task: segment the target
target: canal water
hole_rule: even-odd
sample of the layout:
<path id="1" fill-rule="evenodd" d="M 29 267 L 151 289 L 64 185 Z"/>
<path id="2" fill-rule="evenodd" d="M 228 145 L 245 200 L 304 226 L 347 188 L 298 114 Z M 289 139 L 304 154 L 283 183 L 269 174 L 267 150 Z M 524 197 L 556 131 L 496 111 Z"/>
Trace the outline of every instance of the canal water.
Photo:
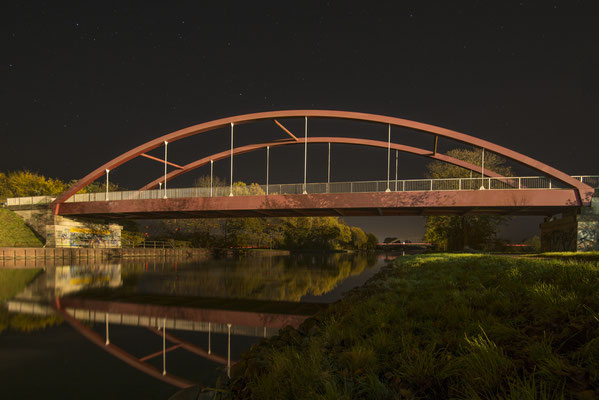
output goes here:
<path id="1" fill-rule="evenodd" d="M 288 325 L 297 326 L 306 318 L 340 298 L 348 291 L 363 284 L 385 264 L 384 256 L 353 254 L 300 254 L 285 256 L 251 256 L 198 261 L 161 259 L 127 261 L 120 263 L 82 264 L 46 267 L 34 280 L 0 305 L 0 382 L 3 398 L 82 398 L 91 399 L 122 398 L 167 399 L 189 382 L 213 387 L 218 378 L 228 374 L 231 367 L 251 345 L 276 334 L 281 327 Z"/>

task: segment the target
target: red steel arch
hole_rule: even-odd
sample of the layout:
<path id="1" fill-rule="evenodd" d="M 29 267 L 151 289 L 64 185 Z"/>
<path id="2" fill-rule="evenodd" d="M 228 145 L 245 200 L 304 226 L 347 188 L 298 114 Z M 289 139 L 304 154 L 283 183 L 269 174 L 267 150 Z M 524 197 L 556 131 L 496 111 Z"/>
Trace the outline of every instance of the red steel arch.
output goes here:
<path id="1" fill-rule="evenodd" d="M 325 110 L 287 110 L 285 111 L 274 111 L 248 114 L 224 118 L 188 127 L 162 136 L 145 143 L 119 156 L 91 172 L 59 196 L 52 204 L 53 212 L 58 213 L 59 205 L 92 182 L 104 175 L 106 170 L 113 170 L 117 167 L 162 145 L 166 141 L 170 143 L 191 136 L 208 131 L 228 126 L 232 124 L 236 125 L 270 119 L 300 117 L 333 118 L 355 120 L 385 124 L 402 127 L 451 139 L 488 150 L 532 168 L 575 188 L 581 204 L 589 205 L 594 189 L 571 177 L 565 173 L 529 157 L 509 149 L 484 140 L 455 131 L 428 124 L 399 118 L 356 112 Z M 434 156 L 435 152 L 429 151 L 428 157 Z M 441 159 L 437 153 L 435 158 Z M 298 143 L 301 139 L 293 142 Z"/>

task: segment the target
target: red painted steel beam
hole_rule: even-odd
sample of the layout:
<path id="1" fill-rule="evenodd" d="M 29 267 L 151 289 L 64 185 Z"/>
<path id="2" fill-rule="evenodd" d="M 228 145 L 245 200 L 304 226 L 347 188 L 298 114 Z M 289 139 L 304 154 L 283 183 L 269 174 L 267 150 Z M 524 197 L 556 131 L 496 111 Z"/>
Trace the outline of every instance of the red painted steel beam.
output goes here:
<path id="1" fill-rule="evenodd" d="M 164 160 L 144 153 L 140 155 L 140 156 L 157 161 L 163 164 L 164 164 Z M 166 163 L 176 168 L 182 169 L 183 167 L 179 165 L 167 161 Z"/>
<path id="2" fill-rule="evenodd" d="M 274 119 L 274 122 L 283 130 L 296 141 L 299 139 L 289 131 L 286 127 L 281 124 L 278 120 Z"/>
<path id="3" fill-rule="evenodd" d="M 66 312 L 61 306 L 60 301 L 56 299 L 55 307 L 59 315 L 72 327 L 88 340 L 99 347 L 120 360 L 142 372 L 152 377 L 163 381 L 178 388 L 186 388 L 198 385 L 196 383 L 169 373 L 165 375 L 160 371 L 149 364 L 141 361 L 137 358 L 119 347 L 112 344 L 106 345 L 105 340 L 92 329 L 79 321 Z"/>
<path id="4" fill-rule="evenodd" d="M 175 336 L 167 332 L 164 337 L 171 342 L 176 343 L 184 349 L 196 355 L 201 357 L 218 363 L 223 365 L 227 365 L 227 359 L 215 353 L 209 353 L 205 350 L 200 347 L 190 343 L 182 340 Z M 163 332 L 158 329 L 149 328 L 150 331 L 162 337 Z M 231 360 L 231 365 L 235 364 L 238 360 Z"/>
<path id="5" fill-rule="evenodd" d="M 176 344 L 167 348 L 163 351 L 161 350 L 143 357 L 138 359 L 140 360 L 138 361 L 144 362 L 150 359 L 160 356 L 164 353 L 169 352 L 178 348 L 182 347 L 182 345 L 180 344 Z"/>
<path id="6" fill-rule="evenodd" d="M 171 215 L 179 213 L 184 217 L 185 213 L 201 212 L 205 217 L 221 218 L 224 212 L 233 217 L 255 216 L 256 211 L 263 211 L 280 216 L 296 216 L 298 212 L 307 216 L 328 214 L 333 215 L 378 215 L 377 209 L 384 210 L 386 215 L 406 215 L 412 213 L 427 215 L 432 214 L 458 214 L 466 210 L 476 213 L 502 214 L 509 211 L 526 215 L 546 215 L 582 205 L 575 189 L 547 190 L 543 189 L 505 190 L 488 190 L 389 192 L 338 194 L 325 194 L 213 197 L 110 201 L 66 203 L 60 208 L 60 214 L 67 216 L 117 216 L 121 214 L 132 215 L 149 218 L 167 213 Z M 230 315 L 218 322 L 232 321 Z M 218 318 L 217 314 L 211 318 Z"/>
<path id="7" fill-rule="evenodd" d="M 166 141 L 170 143 L 200 133 L 225 127 L 232 124 L 238 125 L 251 122 L 269 119 L 301 117 L 320 118 L 335 118 L 364 121 L 404 127 L 413 130 L 437 135 L 485 149 L 521 163 L 567 184 L 577 189 L 578 196 L 585 205 L 589 205 L 594 190 L 588 186 L 564 173 L 539 161 L 499 145 L 455 131 L 424 123 L 399 118 L 356 112 L 325 110 L 289 110 L 287 111 L 276 111 L 248 114 L 224 118 L 196 125 L 173 132 L 154 139 L 126 152 L 91 172 L 62 194 L 51 205 L 56 214 L 60 205 L 67 199 L 89 184 L 104 175 L 107 169 L 111 171 L 130 160 L 162 145 Z"/>
<path id="8" fill-rule="evenodd" d="M 434 154 L 429 150 L 419 148 L 395 143 L 390 143 L 391 149 L 426 157 L 441 161 L 468 169 L 478 173 L 482 173 L 482 167 L 449 156 L 438 153 Z M 367 139 L 334 137 L 308 137 L 308 143 L 324 143 L 347 144 L 383 148 L 388 149 L 389 142 L 378 141 Z M 213 154 L 193 162 L 185 165 L 182 169 L 171 172 L 167 174 L 167 180 L 169 181 L 181 175 L 208 164 L 212 161 L 217 161 L 231 157 L 231 150 L 226 150 L 218 153 Z M 248 145 L 233 149 L 233 156 L 264 149 L 268 146 L 272 148 L 281 146 L 302 144 L 306 142 L 305 138 L 300 138 L 295 141 L 290 140 L 278 141 Z M 164 175 L 152 181 L 138 190 L 146 190 L 154 188 L 164 181 Z M 486 169 L 484 174 L 488 177 L 502 177 L 502 175 L 498 174 L 493 171 Z"/>

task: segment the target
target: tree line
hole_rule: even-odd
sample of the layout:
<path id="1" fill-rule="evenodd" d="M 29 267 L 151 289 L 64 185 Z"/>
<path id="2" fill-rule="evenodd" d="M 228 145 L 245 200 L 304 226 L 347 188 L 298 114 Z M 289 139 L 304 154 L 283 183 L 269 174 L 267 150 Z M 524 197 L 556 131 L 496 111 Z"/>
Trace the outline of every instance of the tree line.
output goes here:
<path id="1" fill-rule="evenodd" d="M 26 170 L 18 171 L 0 172 L 0 202 L 6 201 L 6 198 L 15 197 L 42 196 L 55 196 L 61 193 L 74 184 L 77 180 L 72 180 L 68 182 L 59 179 L 49 178 L 37 173 Z M 106 190 L 106 185 L 98 182 L 93 182 L 78 193 L 89 193 L 102 192 Z M 109 183 L 109 191 L 121 190 L 116 184 Z"/>
<path id="2" fill-rule="evenodd" d="M 360 227 L 351 227 L 338 217 L 241 217 L 235 218 L 207 219 L 209 218 L 163 220 L 155 224 L 148 224 L 143 234 L 159 238 L 170 238 L 190 241 L 194 247 L 244 247 L 279 248 L 301 250 L 339 250 L 343 249 L 364 250 L 374 250 L 379 239 L 372 233 L 365 233 Z M 256 183 L 248 185 L 242 182 L 235 182 L 233 186 L 235 195 L 265 195 L 263 189 Z M 203 176 L 194 181 L 196 187 L 210 187 L 210 177 Z M 219 178 L 213 178 L 212 187 L 223 187 L 227 185 L 225 181 Z"/>
<path id="3" fill-rule="evenodd" d="M 172 220 L 160 220 L 156 223 L 150 222 L 141 225 L 128 221 L 124 223 L 123 237 L 125 242 L 140 243 L 149 238 L 154 240 L 171 239 L 185 241 L 195 247 L 252 247 L 315 250 L 337 250 L 342 249 L 369 250 L 375 249 L 378 239 L 373 233 L 367 234 L 359 227 L 350 227 L 337 217 L 304 217 L 290 218 L 274 217 L 269 218 L 176 219 Z M 54 196 L 59 194 L 75 183 L 47 177 L 30 171 L 0 172 L 0 202 L 10 197 L 41 196 L 45 195 Z M 235 195 L 261 195 L 265 193 L 258 184 L 248 184 L 241 182 L 234 182 Z M 80 191 L 80 193 L 102 192 L 106 190 L 105 183 L 95 182 Z M 203 176 L 194 181 L 196 187 L 210 187 L 210 178 Z M 225 187 L 227 182 L 217 177 L 212 182 L 214 187 Z M 124 190 L 115 184 L 109 183 L 109 191 Z"/>

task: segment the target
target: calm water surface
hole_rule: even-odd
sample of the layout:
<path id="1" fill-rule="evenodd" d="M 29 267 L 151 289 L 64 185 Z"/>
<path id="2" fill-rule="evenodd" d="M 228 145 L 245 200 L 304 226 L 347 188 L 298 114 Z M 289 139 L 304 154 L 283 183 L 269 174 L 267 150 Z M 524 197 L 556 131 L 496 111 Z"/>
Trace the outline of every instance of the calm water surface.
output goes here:
<path id="1" fill-rule="evenodd" d="M 210 386 L 254 343 L 277 333 L 281 327 L 290 324 L 295 326 L 308 316 L 342 297 L 345 292 L 364 283 L 384 265 L 385 259 L 372 256 L 344 254 L 322 255 L 303 255 L 230 258 L 194 262 L 186 260 L 153 259 L 107 264 L 83 264 L 46 267 L 36 279 L 0 307 L 0 382 L 4 398 L 146 398 L 167 399 L 187 382 Z M 163 339 L 166 356 L 163 360 Z"/>

